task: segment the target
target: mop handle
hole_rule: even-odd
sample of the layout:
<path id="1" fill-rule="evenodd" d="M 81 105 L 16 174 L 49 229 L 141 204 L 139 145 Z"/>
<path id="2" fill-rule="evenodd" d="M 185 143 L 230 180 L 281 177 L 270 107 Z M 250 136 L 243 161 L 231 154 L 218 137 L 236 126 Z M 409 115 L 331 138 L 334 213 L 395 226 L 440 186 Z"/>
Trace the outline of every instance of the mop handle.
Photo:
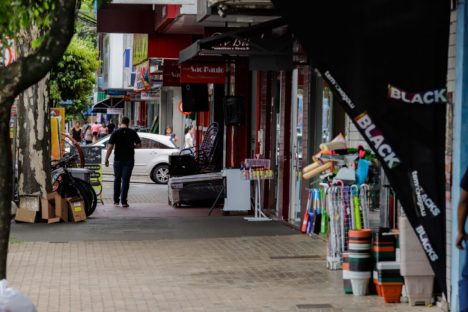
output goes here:
<path id="1" fill-rule="evenodd" d="M 352 187 L 351 185 L 351 190 L 352 200 L 354 205 L 355 223 L 355 229 L 362 229 L 362 222 L 360 214 L 359 194 L 359 191 L 357 185 L 353 185 Z"/>

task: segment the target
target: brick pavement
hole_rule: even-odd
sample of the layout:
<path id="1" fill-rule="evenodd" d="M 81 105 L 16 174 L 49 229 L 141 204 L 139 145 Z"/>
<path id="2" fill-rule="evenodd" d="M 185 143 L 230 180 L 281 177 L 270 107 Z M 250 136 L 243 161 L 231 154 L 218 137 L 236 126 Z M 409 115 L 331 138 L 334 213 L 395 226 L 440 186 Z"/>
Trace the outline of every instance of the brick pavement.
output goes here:
<path id="1" fill-rule="evenodd" d="M 323 258 L 325 254 L 325 242 L 298 234 L 296 235 L 201 239 L 186 239 L 131 241 L 88 241 L 61 243 L 35 242 L 12 242 L 10 251 L 8 273 L 10 285 L 18 289 L 33 300 L 39 311 L 55 312 L 78 311 L 205 311 L 212 312 L 267 311 L 427 311 L 427 308 L 410 308 L 405 304 L 385 304 L 377 296 L 357 297 L 342 294 L 340 271 L 334 272 L 326 270 Z M 332 307 L 313 308 L 308 304 L 328 304 Z"/>

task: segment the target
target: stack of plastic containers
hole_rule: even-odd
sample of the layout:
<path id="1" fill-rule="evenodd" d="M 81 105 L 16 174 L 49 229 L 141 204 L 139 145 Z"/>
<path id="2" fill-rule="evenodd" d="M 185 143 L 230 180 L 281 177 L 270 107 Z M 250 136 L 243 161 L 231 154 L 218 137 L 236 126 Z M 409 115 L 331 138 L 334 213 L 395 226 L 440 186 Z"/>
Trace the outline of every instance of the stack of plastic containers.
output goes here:
<path id="1" fill-rule="evenodd" d="M 404 277 L 410 305 L 427 305 L 431 303 L 432 297 L 434 278 L 434 273 L 431 267 L 423 249 L 415 233 L 406 217 L 400 217 L 399 220 L 400 230 L 401 260 L 401 272 Z"/>
<path id="2" fill-rule="evenodd" d="M 380 228 L 375 229 L 373 233 L 372 252 L 375 262 L 375 263 L 383 261 L 395 261 L 396 256 L 395 235 L 385 235 L 384 233 L 390 232 L 389 228 L 380 227 Z"/>
<path id="3" fill-rule="evenodd" d="M 342 256 L 343 260 L 342 269 L 343 277 L 343 281 L 344 293 L 347 294 L 352 294 L 352 288 L 351 281 L 349 277 L 349 253 L 343 253 Z"/>
<path id="4" fill-rule="evenodd" d="M 371 247 L 372 231 L 369 229 L 363 229 L 359 230 L 349 230 L 349 273 L 348 275 L 351 282 L 353 294 L 357 296 L 367 295 L 369 283 L 371 276 L 372 261 L 371 256 Z"/>
<path id="5" fill-rule="evenodd" d="M 377 276 L 378 282 L 377 286 L 378 292 L 383 298 L 385 303 L 396 303 L 400 302 L 401 295 L 403 283 L 403 278 L 400 274 L 400 263 L 393 261 L 388 261 L 384 262 L 377 262 Z"/>
<path id="6" fill-rule="evenodd" d="M 395 235 L 388 235 L 390 228 L 380 227 L 373 230 L 372 253 L 374 261 L 373 282 L 374 287 L 376 291 L 377 295 L 382 296 L 381 287 L 379 284 L 379 275 L 377 269 L 377 263 L 384 261 L 395 261 L 396 256 L 395 249 Z"/>
<path id="7" fill-rule="evenodd" d="M 403 279 L 400 273 L 400 265 L 398 261 L 395 261 L 396 257 L 396 235 L 398 231 L 380 227 L 382 228 L 375 229 L 373 235 L 373 242 L 372 249 L 375 262 L 374 261 L 373 282 L 379 296 L 382 296 L 385 302 L 400 302 L 400 297 L 403 283 Z"/>

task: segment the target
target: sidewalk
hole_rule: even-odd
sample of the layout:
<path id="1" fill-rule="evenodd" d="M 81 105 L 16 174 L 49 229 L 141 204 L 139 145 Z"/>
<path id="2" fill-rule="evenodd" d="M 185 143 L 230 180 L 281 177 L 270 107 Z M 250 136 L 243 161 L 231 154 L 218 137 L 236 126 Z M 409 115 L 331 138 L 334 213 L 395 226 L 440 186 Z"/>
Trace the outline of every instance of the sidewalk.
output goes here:
<path id="1" fill-rule="evenodd" d="M 325 267 L 325 243 L 319 239 L 314 239 L 300 234 L 275 236 L 261 236 L 191 239 L 170 239 L 131 241 L 83 241 L 55 243 L 13 241 L 10 250 L 8 275 L 10 285 L 18 289 L 33 300 L 39 311 L 55 312 L 82 311 L 204 311 L 210 312 L 267 311 L 436 311 L 439 309 L 411 308 L 406 304 L 384 304 L 382 299 L 375 296 L 359 297 L 342 294 L 341 271 L 328 271 Z"/>

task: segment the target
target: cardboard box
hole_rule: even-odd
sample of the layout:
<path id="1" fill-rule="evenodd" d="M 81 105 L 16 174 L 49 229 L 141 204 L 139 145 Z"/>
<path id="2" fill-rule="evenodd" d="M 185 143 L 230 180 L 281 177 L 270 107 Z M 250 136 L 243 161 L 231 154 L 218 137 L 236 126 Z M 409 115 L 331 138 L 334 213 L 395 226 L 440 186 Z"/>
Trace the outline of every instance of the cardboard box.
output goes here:
<path id="1" fill-rule="evenodd" d="M 47 198 L 42 198 L 42 202 L 41 213 L 42 219 L 48 220 L 48 223 L 53 223 L 60 222 L 61 219 L 65 222 L 68 222 L 68 207 L 67 202 L 56 192 L 47 194 Z"/>
<path id="2" fill-rule="evenodd" d="M 66 200 L 68 204 L 69 210 L 70 216 L 69 214 L 69 219 L 74 222 L 77 222 L 86 220 L 85 205 L 84 201 L 81 200 L 81 198 L 68 198 Z"/>
<path id="3" fill-rule="evenodd" d="M 36 218 L 36 214 L 40 209 L 40 194 L 26 194 L 18 196 L 20 202 L 19 207 L 16 211 L 16 215 L 15 220 L 21 222 L 35 223 Z"/>
<path id="4" fill-rule="evenodd" d="M 33 210 L 25 208 L 19 208 L 18 210 L 17 208 L 15 220 L 21 222 L 35 223 L 36 215 L 37 212 Z"/>
<path id="5" fill-rule="evenodd" d="M 35 194 L 28 194 L 20 195 L 19 198 L 19 208 L 23 208 L 28 209 L 34 211 L 40 211 L 40 206 L 41 202 L 39 193 Z"/>

